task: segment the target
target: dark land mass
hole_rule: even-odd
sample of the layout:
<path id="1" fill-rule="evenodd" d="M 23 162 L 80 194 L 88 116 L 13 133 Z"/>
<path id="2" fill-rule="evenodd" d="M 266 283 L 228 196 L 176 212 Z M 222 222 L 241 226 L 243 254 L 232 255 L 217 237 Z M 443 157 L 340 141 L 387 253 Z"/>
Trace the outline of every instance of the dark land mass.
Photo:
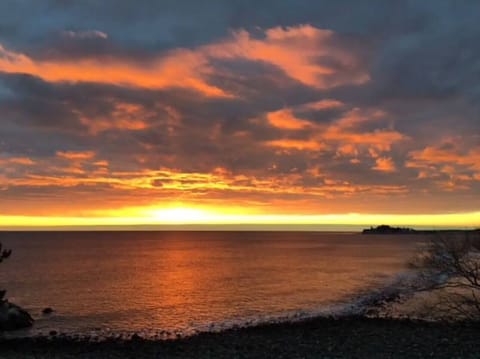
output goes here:
<path id="1" fill-rule="evenodd" d="M 292 323 L 278 323 L 246 328 L 228 330 L 218 333 L 203 333 L 191 337 L 165 341 L 145 340 L 135 336 L 129 340 L 111 338 L 100 342 L 84 339 L 67 338 L 63 336 L 4 340 L 0 342 L 0 357 L 5 359 L 14 358 L 249 358 L 418 358 L 480 358 L 480 323 L 460 323 L 428 322 L 393 319 L 368 319 L 361 317 L 339 319 L 319 318 Z"/>
<path id="2" fill-rule="evenodd" d="M 392 227 L 388 225 L 380 225 L 380 226 L 368 228 L 363 230 L 361 234 L 438 234 L 447 233 L 447 234 L 475 233 L 480 234 L 480 229 L 468 230 L 455 230 L 451 229 L 443 230 L 416 230 L 411 228 L 401 227 Z"/>

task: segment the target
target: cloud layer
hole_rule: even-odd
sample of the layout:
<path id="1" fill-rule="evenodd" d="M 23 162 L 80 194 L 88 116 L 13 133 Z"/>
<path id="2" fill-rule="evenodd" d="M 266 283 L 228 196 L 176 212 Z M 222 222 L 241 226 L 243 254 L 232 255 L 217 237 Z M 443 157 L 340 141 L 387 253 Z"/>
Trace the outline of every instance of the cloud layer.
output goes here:
<path id="1" fill-rule="evenodd" d="M 175 202 L 224 207 L 233 205 L 269 213 L 437 213 L 477 211 L 480 207 L 480 88 L 476 80 L 480 74 L 480 48 L 476 42 L 480 35 L 476 20 L 480 13 L 480 6 L 449 1 L 383 3 L 290 1 L 257 1 L 254 14 L 248 1 L 212 1 L 207 8 L 188 0 L 180 2 L 85 2 L 74 4 L 59 2 L 2 2 L 0 13 L 0 215 L 80 215 L 133 206 L 161 206 Z"/>

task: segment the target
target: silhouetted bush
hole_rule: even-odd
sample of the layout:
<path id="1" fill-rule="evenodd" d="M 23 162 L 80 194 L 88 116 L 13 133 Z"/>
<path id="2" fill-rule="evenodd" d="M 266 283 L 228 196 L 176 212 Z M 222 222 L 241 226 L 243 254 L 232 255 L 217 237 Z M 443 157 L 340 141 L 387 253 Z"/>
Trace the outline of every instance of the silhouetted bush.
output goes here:
<path id="1" fill-rule="evenodd" d="M 0 244 L 0 263 L 5 259 L 7 259 L 11 254 L 11 250 L 3 249 L 3 247 L 1 243 Z"/>
<path id="2" fill-rule="evenodd" d="M 461 233 L 448 233 L 438 234 L 429 241 L 423 252 L 412 261 L 411 266 L 419 271 L 422 280 L 418 290 L 423 291 L 438 291 L 438 301 L 432 309 L 436 311 L 437 316 L 451 317 L 462 319 L 480 320 L 480 231 Z"/>
<path id="3" fill-rule="evenodd" d="M 0 264 L 4 260 L 11 256 L 11 250 L 3 249 L 3 247 L 1 243 L 0 244 Z M 6 293 L 6 291 L 1 289 L 0 290 L 0 302 L 2 302 Z"/>

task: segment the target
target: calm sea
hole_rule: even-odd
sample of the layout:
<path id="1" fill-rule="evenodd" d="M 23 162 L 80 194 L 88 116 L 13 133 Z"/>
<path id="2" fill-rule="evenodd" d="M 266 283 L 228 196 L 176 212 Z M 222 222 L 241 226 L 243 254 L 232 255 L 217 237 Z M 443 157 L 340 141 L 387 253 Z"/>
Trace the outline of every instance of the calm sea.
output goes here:
<path id="1" fill-rule="evenodd" d="M 365 236 L 357 233 L 299 232 L 34 232 L 16 233 L 0 232 L 0 241 L 14 252 L 10 258 L 0 265 L 0 287 L 8 290 L 7 296 L 12 301 L 28 309 L 37 320 L 29 334 L 47 333 L 51 330 L 68 333 L 89 334 L 115 334 L 139 332 L 145 335 L 164 335 L 189 334 L 196 331 L 215 330 L 238 324 L 306 316 L 318 313 L 328 313 L 349 305 L 362 293 L 387 284 L 404 271 L 406 262 L 414 253 L 419 241 L 418 236 Z M 41 309 L 51 306 L 55 311 L 53 315 L 41 316 Z"/>

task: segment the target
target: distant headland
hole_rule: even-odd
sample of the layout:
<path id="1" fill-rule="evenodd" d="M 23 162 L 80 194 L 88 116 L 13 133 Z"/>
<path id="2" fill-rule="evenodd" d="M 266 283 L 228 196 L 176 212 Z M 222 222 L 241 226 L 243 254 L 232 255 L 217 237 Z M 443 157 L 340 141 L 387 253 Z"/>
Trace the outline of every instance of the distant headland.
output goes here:
<path id="1" fill-rule="evenodd" d="M 453 232 L 457 233 L 462 232 L 479 232 L 480 234 L 480 229 L 464 230 L 453 230 L 455 229 L 449 230 L 448 229 L 442 230 L 416 230 L 411 228 L 405 227 L 394 227 L 387 225 L 380 225 L 376 227 L 371 227 L 362 231 L 362 234 L 431 234 L 438 233 Z"/>

